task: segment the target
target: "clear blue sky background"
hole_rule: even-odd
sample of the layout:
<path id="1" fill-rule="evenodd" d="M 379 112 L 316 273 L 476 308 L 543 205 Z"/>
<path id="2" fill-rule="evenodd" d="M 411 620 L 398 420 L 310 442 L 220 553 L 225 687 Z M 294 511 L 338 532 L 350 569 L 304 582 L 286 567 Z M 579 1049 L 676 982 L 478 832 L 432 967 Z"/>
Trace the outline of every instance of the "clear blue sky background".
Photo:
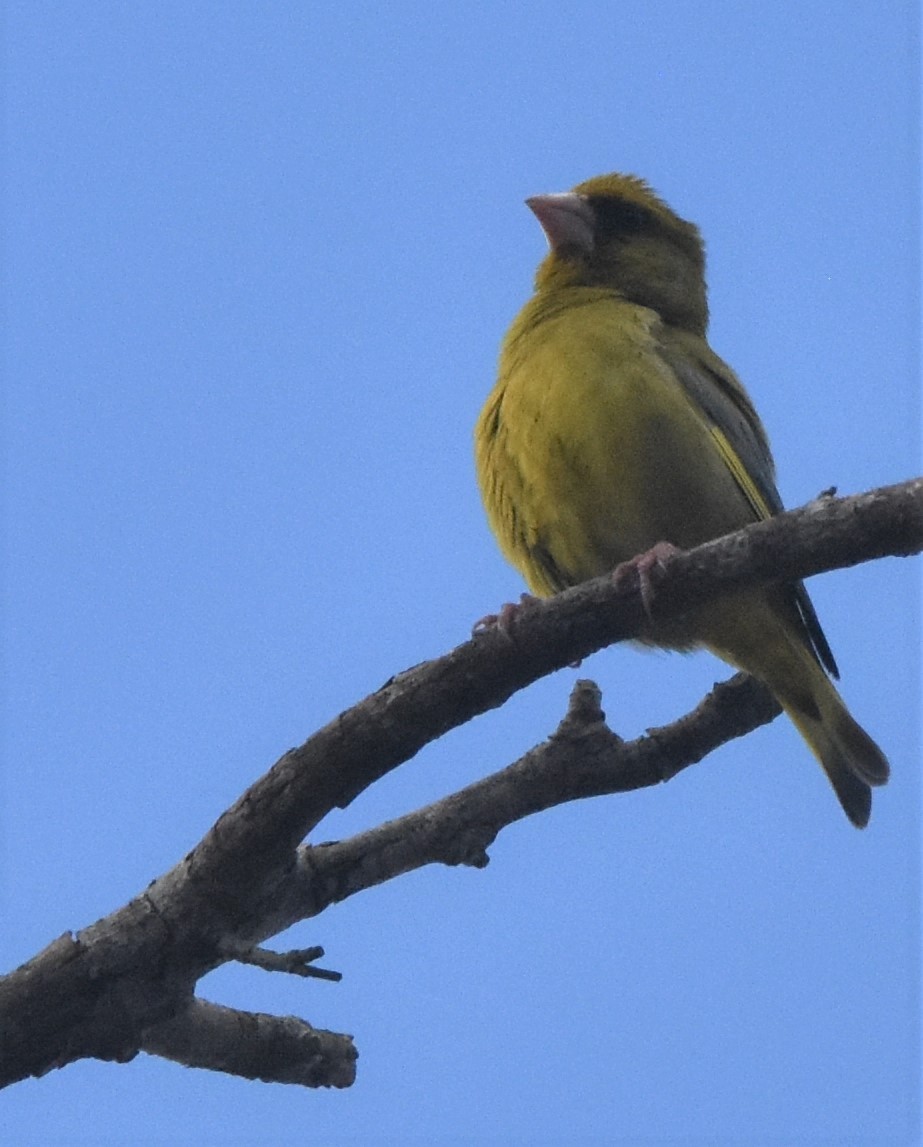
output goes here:
<path id="1" fill-rule="evenodd" d="M 474 483 L 470 429 L 493 378 L 498 340 L 528 292 L 545 240 L 522 200 L 613 168 L 641 174 L 708 239 L 713 345 L 743 376 L 769 428 L 788 505 L 832 486 L 855 493 L 919 471 L 917 18 L 914 4 L 608 2 L 483 4 L 118 3 L 12 0 L 4 6 L 6 79 L 3 592 L 2 966 L 12 968 L 56 936 L 114 910 L 182 856 L 229 803 L 285 750 L 399 670 L 463 642 L 474 620 L 523 588 L 489 536 Z M 662 789 L 557 809 L 502 834 L 486 871 L 431 869 L 362 895 L 290 933 L 284 944 L 324 944 L 342 985 L 290 982 L 253 970 L 223 970 L 201 985 L 210 998 L 354 1032 L 362 1055 L 352 1091 L 317 1093 L 195 1072 L 142 1055 L 126 1067 L 84 1061 L 0 1096 L 0 1137 L 10 1144 L 414 1143 L 915 1144 L 919 1079 L 920 603 L 916 563 L 892 560 L 827 576 L 811 584 L 854 711 L 888 751 L 895 772 L 864 834 L 850 828 L 808 752 L 785 720 L 727 747 Z M 504 765 L 556 726 L 576 674 L 567 670 L 443 740 L 322 826 L 321 838 L 337 838 L 413 808 Z M 579 671 L 599 681 L 613 728 L 628 737 L 684 713 L 726 668 L 709 657 L 643 653 L 626 646 L 596 655 Z"/>

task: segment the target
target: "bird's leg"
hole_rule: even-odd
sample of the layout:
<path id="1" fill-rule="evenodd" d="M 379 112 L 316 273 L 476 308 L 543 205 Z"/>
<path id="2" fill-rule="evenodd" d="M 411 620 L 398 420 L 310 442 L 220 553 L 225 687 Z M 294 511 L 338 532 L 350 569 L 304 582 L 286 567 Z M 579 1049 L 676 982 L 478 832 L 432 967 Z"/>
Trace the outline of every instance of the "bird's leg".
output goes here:
<path id="1" fill-rule="evenodd" d="M 618 565 L 611 576 L 617 585 L 623 585 L 627 579 L 637 576 L 643 607 L 648 617 L 652 619 L 652 605 L 655 594 L 655 578 L 664 570 L 669 559 L 680 551 L 671 543 L 662 541 L 657 543 L 648 550 Z"/>
<path id="2" fill-rule="evenodd" d="M 534 595 L 523 593 L 518 603 L 505 603 L 497 614 L 487 614 L 475 623 L 472 630 L 473 636 L 495 628 L 508 637 L 514 620 L 523 608 L 538 600 Z"/>

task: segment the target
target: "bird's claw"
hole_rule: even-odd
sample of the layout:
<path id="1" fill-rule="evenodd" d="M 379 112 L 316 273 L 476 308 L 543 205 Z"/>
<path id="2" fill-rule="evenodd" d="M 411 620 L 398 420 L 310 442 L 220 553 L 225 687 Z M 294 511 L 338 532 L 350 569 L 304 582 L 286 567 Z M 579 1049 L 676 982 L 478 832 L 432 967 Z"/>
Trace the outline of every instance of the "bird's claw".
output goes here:
<path id="1" fill-rule="evenodd" d="M 662 541 L 657 543 L 648 550 L 618 565 L 613 572 L 613 579 L 617 585 L 624 585 L 627 579 L 637 577 L 643 608 L 648 618 L 652 620 L 652 606 L 656 591 L 654 581 L 664 570 L 670 558 L 679 552 L 678 548 L 669 542 Z"/>
<path id="2" fill-rule="evenodd" d="M 475 623 L 472 629 L 472 636 L 476 636 L 493 629 L 498 629 L 506 638 L 511 638 L 511 628 L 516 618 L 523 608 L 533 603 L 537 600 L 533 595 L 523 592 L 518 603 L 505 603 L 498 613 L 485 615 Z"/>

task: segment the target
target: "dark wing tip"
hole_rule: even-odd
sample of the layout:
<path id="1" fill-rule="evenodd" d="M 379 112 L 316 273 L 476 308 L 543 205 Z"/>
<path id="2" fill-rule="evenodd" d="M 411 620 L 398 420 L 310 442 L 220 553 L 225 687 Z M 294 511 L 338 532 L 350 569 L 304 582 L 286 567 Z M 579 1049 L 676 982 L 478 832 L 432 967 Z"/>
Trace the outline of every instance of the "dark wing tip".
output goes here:
<path id="1" fill-rule="evenodd" d="M 811 646 L 817 659 L 826 671 L 835 679 L 839 679 L 840 674 L 834 656 L 823 631 L 813 605 L 803 584 L 799 582 L 794 587 L 795 602 L 810 641 Z"/>

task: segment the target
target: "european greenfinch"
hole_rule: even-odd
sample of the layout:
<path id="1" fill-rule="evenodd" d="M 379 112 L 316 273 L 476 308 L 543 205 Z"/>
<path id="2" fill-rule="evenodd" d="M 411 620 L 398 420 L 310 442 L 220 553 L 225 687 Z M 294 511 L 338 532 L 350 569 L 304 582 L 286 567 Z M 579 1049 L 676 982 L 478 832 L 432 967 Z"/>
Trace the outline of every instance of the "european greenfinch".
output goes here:
<path id="1" fill-rule="evenodd" d="M 533 594 L 546 596 L 634 561 L 646 582 L 649 570 L 670 547 L 689 548 L 781 511 L 767 436 L 742 383 L 706 342 L 708 316 L 703 243 L 697 227 L 679 217 L 638 177 L 613 173 L 588 180 L 567 193 L 528 198 L 551 247 L 537 271 L 534 294 L 517 316 L 502 343 L 497 381 L 479 417 L 475 434 L 478 478 L 489 521 L 505 556 L 520 570 Z M 822 765 L 850 821 L 863 828 L 871 815 L 871 786 L 885 784 L 890 771 L 883 752 L 852 717 L 830 679 L 839 673 L 804 586 L 797 583 L 739 593 L 667 623 L 652 619 L 644 641 L 681 650 L 703 646 L 767 684 Z"/>

